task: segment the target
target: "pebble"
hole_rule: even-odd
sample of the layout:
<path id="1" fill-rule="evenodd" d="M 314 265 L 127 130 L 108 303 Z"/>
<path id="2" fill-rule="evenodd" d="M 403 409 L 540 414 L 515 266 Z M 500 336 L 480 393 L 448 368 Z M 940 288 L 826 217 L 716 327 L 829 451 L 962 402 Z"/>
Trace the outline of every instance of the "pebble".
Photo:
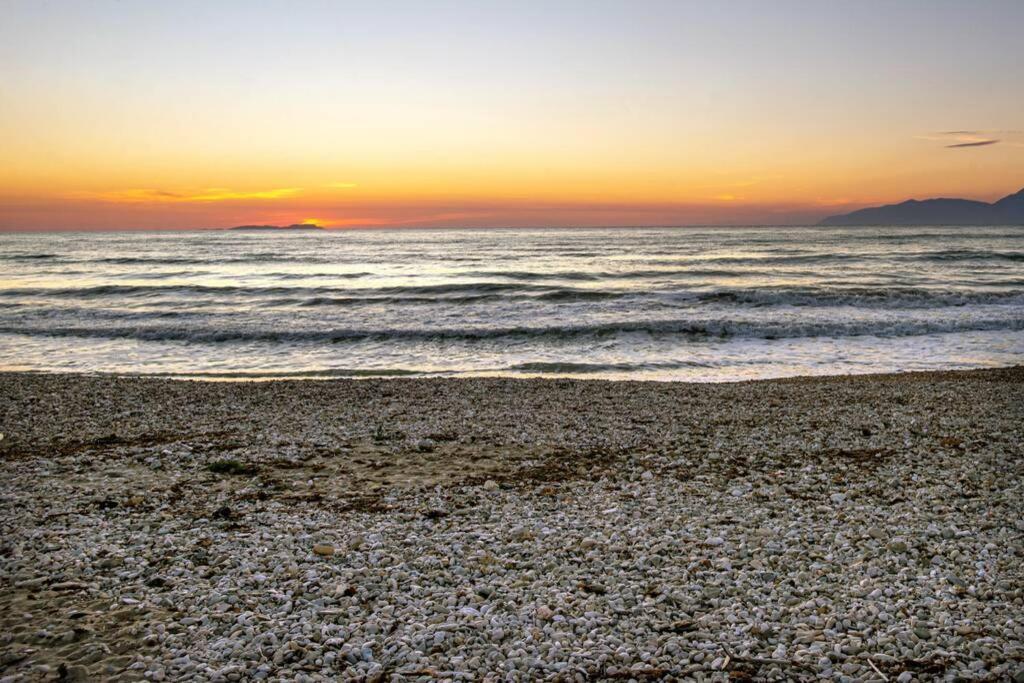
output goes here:
<path id="1" fill-rule="evenodd" d="M 206 402 L 186 401 L 168 381 L 126 406 L 154 406 L 138 433 L 161 434 L 170 413 L 187 415 L 189 428 L 177 442 L 92 454 L 69 450 L 0 460 L 0 581 L 32 597 L 32 614 L 0 615 L 5 635 L 24 622 L 33 645 L 0 641 L 0 657 L 67 648 L 100 679 L 105 653 L 85 651 L 116 633 L 132 645 L 118 672 L 151 680 L 489 680 L 735 679 L 743 657 L 781 660 L 758 668 L 761 679 L 879 680 L 866 656 L 895 681 L 915 680 L 900 662 L 943 659 L 945 679 L 1014 680 L 1024 656 L 1020 585 L 1024 585 L 1019 501 L 1024 497 L 1024 431 L 1017 404 L 1020 383 L 914 379 L 805 380 L 698 387 L 601 383 L 407 380 L 309 384 L 287 395 L 288 414 L 263 411 L 241 398 L 274 388 L 215 383 Z M 46 411 L 23 398 L 0 403 L 5 432 L 21 434 L 41 420 L 74 420 L 74 444 L 105 437 L 109 426 L 89 427 L 93 402 L 112 400 L 104 379 L 82 379 L 91 390 L 77 402 L 46 377 L 23 380 L 49 387 L 40 400 L 72 402 Z M 423 464 L 444 455 L 457 475 L 429 484 L 380 483 L 356 490 L 311 468 L 281 493 L 269 481 L 284 481 L 309 458 L 386 463 L 385 475 L 406 457 Z M 244 416 L 229 422 L 259 477 L 206 477 L 206 442 L 228 415 Z M 56 676 L 35 653 L 3 674 L 52 679 Z M 885 452 L 865 455 L 862 424 Z M 972 449 L 936 448 L 945 436 L 961 437 Z M 498 458 L 518 456 L 517 469 L 496 470 Z M 467 453 L 487 458 L 486 471 L 475 466 Z M 226 505 L 233 515 L 220 519 L 208 515 Z M 122 505 L 145 490 L 142 505 Z M 388 429 L 372 436 L 386 413 Z M 101 468 L 107 458 L 122 477 Z"/>

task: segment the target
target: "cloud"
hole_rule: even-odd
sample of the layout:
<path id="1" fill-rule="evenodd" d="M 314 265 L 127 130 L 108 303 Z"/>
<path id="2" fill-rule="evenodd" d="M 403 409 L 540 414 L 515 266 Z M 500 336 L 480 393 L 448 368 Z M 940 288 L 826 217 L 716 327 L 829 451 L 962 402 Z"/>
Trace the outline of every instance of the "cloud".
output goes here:
<path id="1" fill-rule="evenodd" d="M 1016 130 L 950 130 L 915 136 L 918 139 L 944 143 L 943 148 L 953 149 L 983 147 L 998 144 L 1002 144 L 1013 147 L 1019 147 L 1024 136 L 1024 131 Z"/>
<path id="2" fill-rule="evenodd" d="M 72 193 L 71 197 L 75 199 L 83 199 L 117 203 L 152 203 L 156 202 L 173 203 L 204 203 L 246 200 L 272 200 L 290 198 L 301 192 L 301 188 L 282 188 L 254 191 L 238 191 L 225 188 L 209 188 L 182 193 L 150 188 L 134 188 L 99 192 L 80 192 Z"/>
<path id="3" fill-rule="evenodd" d="M 963 148 L 987 146 L 999 143 L 1000 139 L 986 139 L 974 141 L 951 144 L 944 146 L 947 148 Z"/>

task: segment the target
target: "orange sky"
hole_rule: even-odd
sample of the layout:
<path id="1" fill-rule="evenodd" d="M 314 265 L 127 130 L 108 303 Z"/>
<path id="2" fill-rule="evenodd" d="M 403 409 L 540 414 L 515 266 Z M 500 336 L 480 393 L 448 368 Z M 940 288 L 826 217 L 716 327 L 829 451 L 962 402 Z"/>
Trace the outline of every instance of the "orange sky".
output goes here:
<path id="1" fill-rule="evenodd" d="M 0 229 L 166 229 L 312 221 L 327 226 L 495 226 L 804 223 L 866 205 L 934 195 L 994 199 L 1024 187 L 1024 90 L 1018 81 L 1024 54 L 1016 29 L 1024 23 L 1022 3 L 948 4 L 907 1 L 879 19 L 880 3 L 851 3 L 811 9 L 806 3 L 722 3 L 700 8 L 672 2 L 538 5 L 384 3 L 372 8 L 342 3 L 268 3 L 254 11 L 241 3 L 152 4 L 12 2 L 0 27 Z"/>

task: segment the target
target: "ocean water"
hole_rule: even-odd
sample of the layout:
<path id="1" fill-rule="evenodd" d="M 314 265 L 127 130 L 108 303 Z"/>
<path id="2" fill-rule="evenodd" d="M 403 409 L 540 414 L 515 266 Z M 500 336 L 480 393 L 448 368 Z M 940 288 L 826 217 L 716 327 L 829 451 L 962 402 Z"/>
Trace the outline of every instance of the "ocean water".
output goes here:
<path id="1" fill-rule="evenodd" d="M 1002 366 L 1024 362 L 1024 228 L 788 228 L 756 227 L 509 230 L 374 230 L 276 234 L 228 232 L 0 234 L 0 369 L 138 374 L 217 378 L 320 377 L 414 375 L 497 375 L 712 381 L 786 376 Z"/>

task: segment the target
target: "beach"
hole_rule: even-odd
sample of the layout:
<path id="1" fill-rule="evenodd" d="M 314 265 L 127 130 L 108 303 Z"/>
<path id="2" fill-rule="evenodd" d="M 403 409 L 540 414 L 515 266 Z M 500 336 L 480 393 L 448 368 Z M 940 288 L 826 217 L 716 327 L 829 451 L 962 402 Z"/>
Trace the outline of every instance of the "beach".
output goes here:
<path id="1" fill-rule="evenodd" d="M 715 384 L 558 379 L 444 378 L 222 382 L 67 374 L 0 373 L 0 680 L 11 680 L 820 680 L 1024 680 L 1024 366 L 1002 369 L 805 378 Z"/>

